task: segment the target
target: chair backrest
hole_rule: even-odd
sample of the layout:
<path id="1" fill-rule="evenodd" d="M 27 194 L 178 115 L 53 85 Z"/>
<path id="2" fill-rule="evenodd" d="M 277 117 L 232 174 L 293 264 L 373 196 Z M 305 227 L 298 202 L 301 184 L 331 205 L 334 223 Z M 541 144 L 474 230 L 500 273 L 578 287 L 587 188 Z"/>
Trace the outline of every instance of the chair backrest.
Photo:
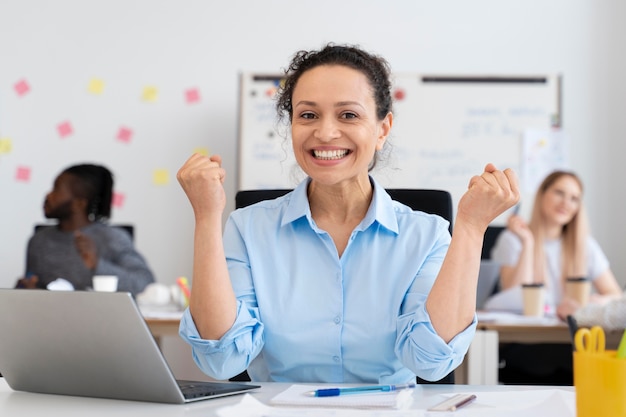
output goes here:
<path id="1" fill-rule="evenodd" d="M 504 226 L 488 226 L 486 231 L 484 237 L 483 245 L 481 255 L 481 259 L 491 259 L 491 251 L 494 246 L 499 235 L 506 227 Z"/>
<path id="2" fill-rule="evenodd" d="M 134 240 L 134 226 L 130 224 L 113 224 L 110 226 L 114 227 L 118 227 L 125 230 L 125 231 L 129 233 L 131 240 Z M 57 225 L 49 224 L 36 224 L 34 228 L 35 233 L 36 232 L 42 228 L 50 227 L 54 227 Z"/>
<path id="3" fill-rule="evenodd" d="M 274 199 L 286 194 L 293 190 L 289 189 L 262 189 L 258 190 L 244 190 L 236 192 L 235 201 L 235 208 L 242 208 L 257 203 L 261 201 Z"/>
<path id="4" fill-rule="evenodd" d="M 487 299 L 494 294 L 499 291 L 499 287 L 500 267 L 499 263 L 489 259 L 481 259 L 478 279 L 476 301 L 476 309 L 478 310 L 482 309 Z"/>
<path id="5" fill-rule="evenodd" d="M 447 191 L 434 189 L 386 189 L 392 199 L 404 204 L 415 210 L 438 215 L 445 219 L 449 222 L 449 230 L 452 234 L 453 218 L 453 206 L 451 194 Z"/>
<path id="6" fill-rule="evenodd" d="M 448 191 L 428 189 L 386 189 L 392 199 L 400 202 L 416 210 L 438 215 L 449 221 L 449 230 L 452 234 L 453 212 L 453 207 L 451 195 Z M 277 198 L 291 191 L 291 189 L 268 189 L 264 190 L 244 190 L 237 192 L 235 199 L 235 208 L 241 208 L 265 200 Z"/>

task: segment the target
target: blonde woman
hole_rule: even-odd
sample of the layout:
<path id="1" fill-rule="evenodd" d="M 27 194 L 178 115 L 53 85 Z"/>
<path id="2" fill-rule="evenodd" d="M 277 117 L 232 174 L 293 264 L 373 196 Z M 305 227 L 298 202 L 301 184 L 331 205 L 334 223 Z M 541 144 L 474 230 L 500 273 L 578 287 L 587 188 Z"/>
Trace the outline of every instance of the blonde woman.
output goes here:
<path id="1" fill-rule="evenodd" d="M 547 291 L 547 304 L 554 309 L 562 300 L 565 280 L 569 277 L 588 277 L 592 282 L 595 290 L 594 301 L 603 301 L 620 296 L 622 292 L 609 266 L 609 261 L 595 239 L 590 235 L 587 219 L 582 199 L 583 195 L 583 186 L 579 177 L 572 172 L 556 171 L 546 177 L 538 188 L 530 220 L 528 224 L 519 215 L 514 215 L 509 219 L 506 230 L 501 233 L 492 252 L 492 259 L 501 264 L 500 286 L 503 291 L 527 283 L 539 282 L 545 284 Z"/>
<path id="2" fill-rule="evenodd" d="M 592 300 L 596 302 L 605 301 L 620 296 L 622 292 L 609 266 L 608 260 L 596 241 L 590 234 L 583 203 L 583 186 L 579 177 L 570 171 L 555 171 L 544 179 L 537 191 L 529 224 L 516 214 L 509 219 L 506 230 L 501 233 L 492 252 L 492 258 L 501 264 L 500 286 L 502 291 L 515 291 L 521 284 L 537 282 L 544 283 L 546 288 L 546 300 L 549 311 L 572 302 L 563 295 L 565 280 L 569 277 L 587 277 L 592 281 L 595 292 Z M 545 344 L 505 344 L 500 347 L 500 357 L 502 364 L 499 375 L 500 383 L 569 385 L 573 384 L 571 344 Z"/>

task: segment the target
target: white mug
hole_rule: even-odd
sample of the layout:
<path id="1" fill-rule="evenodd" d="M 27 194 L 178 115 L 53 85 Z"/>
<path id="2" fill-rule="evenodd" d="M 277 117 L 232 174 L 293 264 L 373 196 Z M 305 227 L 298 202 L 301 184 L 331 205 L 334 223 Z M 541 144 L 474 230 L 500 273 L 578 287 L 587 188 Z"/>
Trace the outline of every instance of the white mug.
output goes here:
<path id="1" fill-rule="evenodd" d="M 118 277 L 114 275 L 95 275 L 92 279 L 92 283 L 94 291 L 109 292 L 113 292 L 117 291 L 118 281 Z"/>

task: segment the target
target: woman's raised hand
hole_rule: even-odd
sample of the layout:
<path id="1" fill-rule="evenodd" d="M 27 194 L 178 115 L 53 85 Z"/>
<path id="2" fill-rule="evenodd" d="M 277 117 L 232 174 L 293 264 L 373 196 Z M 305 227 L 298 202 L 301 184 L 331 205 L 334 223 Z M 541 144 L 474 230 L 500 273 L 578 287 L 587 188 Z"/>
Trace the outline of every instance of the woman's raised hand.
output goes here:
<path id="1" fill-rule="evenodd" d="M 206 156 L 195 153 L 191 156 L 178 171 L 177 175 L 177 179 L 187 196 L 192 206 L 196 218 L 206 215 L 218 213 L 221 215 L 225 208 L 226 200 L 223 184 L 226 175 L 225 171 L 221 166 L 222 161 L 219 155 Z"/>

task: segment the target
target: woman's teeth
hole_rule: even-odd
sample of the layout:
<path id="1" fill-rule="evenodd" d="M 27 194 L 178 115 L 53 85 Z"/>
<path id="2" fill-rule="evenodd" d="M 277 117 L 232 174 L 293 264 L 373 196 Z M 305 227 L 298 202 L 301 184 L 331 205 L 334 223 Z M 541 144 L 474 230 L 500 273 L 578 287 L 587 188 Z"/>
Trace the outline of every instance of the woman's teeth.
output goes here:
<path id="1" fill-rule="evenodd" d="M 314 156 L 318 159 L 332 160 L 333 159 L 340 159 L 347 155 L 349 151 L 347 150 L 314 150 L 313 152 Z"/>

